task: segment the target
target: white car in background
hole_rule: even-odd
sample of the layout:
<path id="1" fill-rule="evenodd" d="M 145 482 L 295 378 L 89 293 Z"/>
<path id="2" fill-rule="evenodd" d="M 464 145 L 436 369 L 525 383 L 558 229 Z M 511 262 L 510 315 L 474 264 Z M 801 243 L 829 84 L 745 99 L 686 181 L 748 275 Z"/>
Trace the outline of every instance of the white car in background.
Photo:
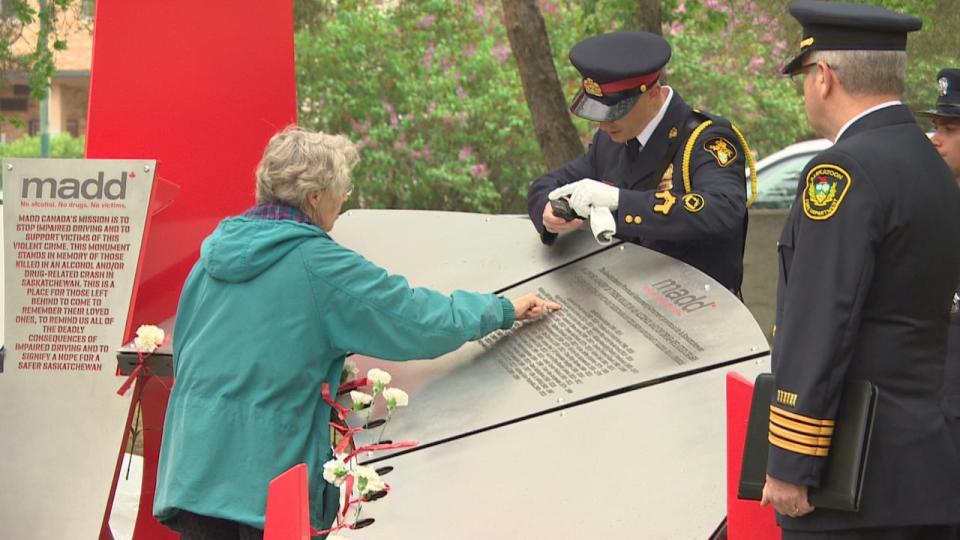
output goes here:
<path id="1" fill-rule="evenodd" d="M 815 155 L 832 145 L 832 142 L 826 139 L 816 139 L 792 144 L 762 159 L 757 162 L 758 190 L 758 196 L 751 208 L 788 209 L 794 200 L 801 173 L 804 168 Z"/>

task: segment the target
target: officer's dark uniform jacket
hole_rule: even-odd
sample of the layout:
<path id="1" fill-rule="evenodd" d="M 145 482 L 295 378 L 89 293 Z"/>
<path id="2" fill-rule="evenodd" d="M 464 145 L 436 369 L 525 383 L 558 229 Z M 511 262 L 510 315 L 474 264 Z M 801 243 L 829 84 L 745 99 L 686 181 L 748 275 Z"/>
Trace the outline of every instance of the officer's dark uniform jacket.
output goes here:
<path id="1" fill-rule="evenodd" d="M 542 216 L 550 192 L 557 187 L 587 178 L 613 183 L 621 189 L 618 208 L 615 212 L 618 238 L 629 240 L 685 262 L 701 270 L 732 291 L 739 292 L 743 273 L 742 259 L 747 222 L 744 150 L 728 122 L 722 118 L 694 111 L 674 92 L 666 112 L 647 143 L 638 154 L 627 145 L 614 142 L 601 130 L 597 131 L 586 154 L 541 177 L 532 183 L 528 196 L 528 212 L 544 243 L 552 244 L 558 235 L 545 231 Z M 685 191 L 682 170 L 687 140 L 704 121 L 713 122 L 700 132 L 689 156 L 690 194 Z M 676 151 L 672 161 L 668 163 L 666 158 L 669 151 Z"/>
<path id="2" fill-rule="evenodd" d="M 885 526 L 956 523 L 960 518 L 960 450 L 951 435 L 941 399 L 950 305 L 960 271 L 960 251 L 947 244 L 960 236 L 960 191 L 948 169 L 904 105 L 879 109 L 855 121 L 832 147 L 819 154 L 805 169 L 779 244 L 780 266 L 776 329 L 772 357 L 777 389 L 771 402 L 768 473 L 781 480 L 811 486 L 819 485 L 844 380 L 867 379 L 879 387 L 878 405 L 859 512 L 847 512 L 818 509 L 803 518 L 777 517 L 784 529 L 823 530 Z"/>

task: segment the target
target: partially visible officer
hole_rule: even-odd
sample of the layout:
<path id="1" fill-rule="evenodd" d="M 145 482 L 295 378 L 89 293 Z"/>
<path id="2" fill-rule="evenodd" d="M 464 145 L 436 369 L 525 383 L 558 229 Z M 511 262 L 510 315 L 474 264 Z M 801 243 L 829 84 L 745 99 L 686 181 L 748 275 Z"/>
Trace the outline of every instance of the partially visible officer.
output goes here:
<path id="1" fill-rule="evenodd" d="M 939 95 L 935 108 L 918 114 L 931 119 L 935 129 L 931 141 L 952 172 L 956 180 L 960 184 L 960 69 L 946 68 L 940 71 L 937 77 Z M 950 325 L 946 370 L 944 381 L 945 406 L 948 414 L 954 421 L 954 428 L 960 445 L 960 309 L 960 290 L 953 295 L 954 302 Z M 955 246 L 958 239 L 954 239 Z"/>
<path id="2" fill-rule="evenodd" d="M 806 0 L 794 0 L 789 11 L 804 26 L 799 55 L 784 68 L 784 73 L 803 76 L 804 107 L 813 130 L 836 143 L 813 159 L 803 171 L 795 200 L 781 235 L 777 319 L 772 358 L 776 387 L 770 407 L 769 458 L 762 504 L 774 504 L 784 539 L 873 539 L 956 538 L 960 514 L 960 450 L 952 438 L 942 404 L 942 384 L 951 298 L 960 274 L 960 251 L 942 243 L 960 237 L 960 193 L 951 173 L 901 100 L 904 87 L 907 33 L 921 29 L 921 20 L 876 6 Z M 830 449 L 834 423 L 844 382 L 857 379 L 870 380 L 880 391 L 859 512 L 813 509 L 808 500 L 808 487 L 818 487 Z"/>
<path id="3" fill-rule="evenodd" d="M 558 236 L 582 226 L 583 219 L 567 221 L 555 215 L 550 200 L 565 198 L 580 217 L 589 217 L 591 208 L 614 208 L 615 235 L 663 253 L 699 268 L 735 293 L 740 292 L 743 270 L 742 258 L 747 224 L 745 176 L 745 160 L 753 161 L 742 135 L 725 119 L 691 109 L 673 89 L 660 83 L 661 71 L 671 56 L 671 47 L 662 37 L 646 32 L 618 32 L 592 37 L 577 44 L 570 52 L 569 59 L 582 75 L 582 86 L 569 108 L 574 115 L 600 123 L 586 154 L 533 181 L 528 196 L 528 212 L 544 244 L 552 244 Z"/>
<path id="4" fill-rule="evenodd" d="M 947 164 L 956 178 L 960 181 L 960 69 L 952 68 L 945 68 L 940 71 L 937 77 L 939 95 L 935 109 L 919 113 L 922 116 L 930 118 L 934 126 L 935 130 L 931 140 L 936 148 Z"/>

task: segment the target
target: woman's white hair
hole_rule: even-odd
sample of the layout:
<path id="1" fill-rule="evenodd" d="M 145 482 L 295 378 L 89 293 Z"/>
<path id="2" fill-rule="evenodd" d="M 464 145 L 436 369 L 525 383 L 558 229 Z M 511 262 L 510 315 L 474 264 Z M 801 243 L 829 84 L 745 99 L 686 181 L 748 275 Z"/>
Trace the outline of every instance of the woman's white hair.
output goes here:
<path id="1" fill-rule="evenodd" d="M 906 51 L 842 50 L 814 51 L 810 61 L 815 62 L 822 61 L 829 65 L 836 73 L 840 83 L 847 92 L 854 96 L 902 96 L 904 92 L 907 56 Z"/>
<path id="2" fill-rule="evenodd" d="M 295 126 L 289 126 L 272 137 L 268 143 L 256 171 L 258 203 L 279 203 L 303 210 L 307 209 L 307 198 L 310 193 L 318 192 L 324 197 L 341 196 L 350 189 L 350 171 L 360 158 L 356 146 L 344 136 L 311 131 Z"/>

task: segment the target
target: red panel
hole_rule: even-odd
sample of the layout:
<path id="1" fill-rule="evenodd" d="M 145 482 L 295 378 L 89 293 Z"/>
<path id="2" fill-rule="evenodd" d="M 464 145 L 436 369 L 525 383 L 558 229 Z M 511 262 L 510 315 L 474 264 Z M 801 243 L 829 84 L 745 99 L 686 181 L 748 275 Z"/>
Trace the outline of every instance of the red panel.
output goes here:
<path id="1" fill-rule="evenodd" d="M 760 506 L 758 501 L 746 501 L 737 498 L 737 489 L 741 470 L 742 456 L 746 434 L 753 389 L 753 384 L 738 373 L 728 372 L 726 380 L 727 402 L 727 537 L 731 540 L 779 540 L 781 536 L 780 530 L 776 525 L 773 508 Z"/>
<path id="2" fill-rule="evenodd" d="M 269 484 L 264 535 L 264 540 L 310 540 L 308 470 L 306 464 L 301 463 L 274 478 Z"/>
<path id="3" fill-rule="evenodd" d="M 130 341 L 133 329 L 142 324 L 157 324 L 174 315 L 182 283 L 198 256 L 201 241 L 223 217 L 239 213 L 254 202 L 254 171 L 269 136 L 297 119 L 293 39 L 292 0 L 98 0 L 96 12 L 86 151 L 87 158 L 142 158 L 158 160 L 157 174 L 124 341 Z M 140 510 L 133 538 L 139 540 L 160 540 L 177 536 L 151 518 L 160 438 L 168 394 L 153 378 L 145 385 L 143 399 L 144 439 L 144 471 Z"/>
<path id="4" fill-rule="evenodd" d="M 158 176 L 181 187 L 173 204 L 153 218 L 146 236 L 133 312 L 127 324 L 126 340 L 138 325 L 163 321 L 174 313 L 182 283 L 199 253 L 200 243 L 221 218 L 244 211 L 254 200 L 254 169 L 271 134 L 296 120 L 296 95 L 293 44 L 292 0 L 205 0 L 101 0 L 97 2 L 86 152 L 88 158 L 156 158 Z"/>

